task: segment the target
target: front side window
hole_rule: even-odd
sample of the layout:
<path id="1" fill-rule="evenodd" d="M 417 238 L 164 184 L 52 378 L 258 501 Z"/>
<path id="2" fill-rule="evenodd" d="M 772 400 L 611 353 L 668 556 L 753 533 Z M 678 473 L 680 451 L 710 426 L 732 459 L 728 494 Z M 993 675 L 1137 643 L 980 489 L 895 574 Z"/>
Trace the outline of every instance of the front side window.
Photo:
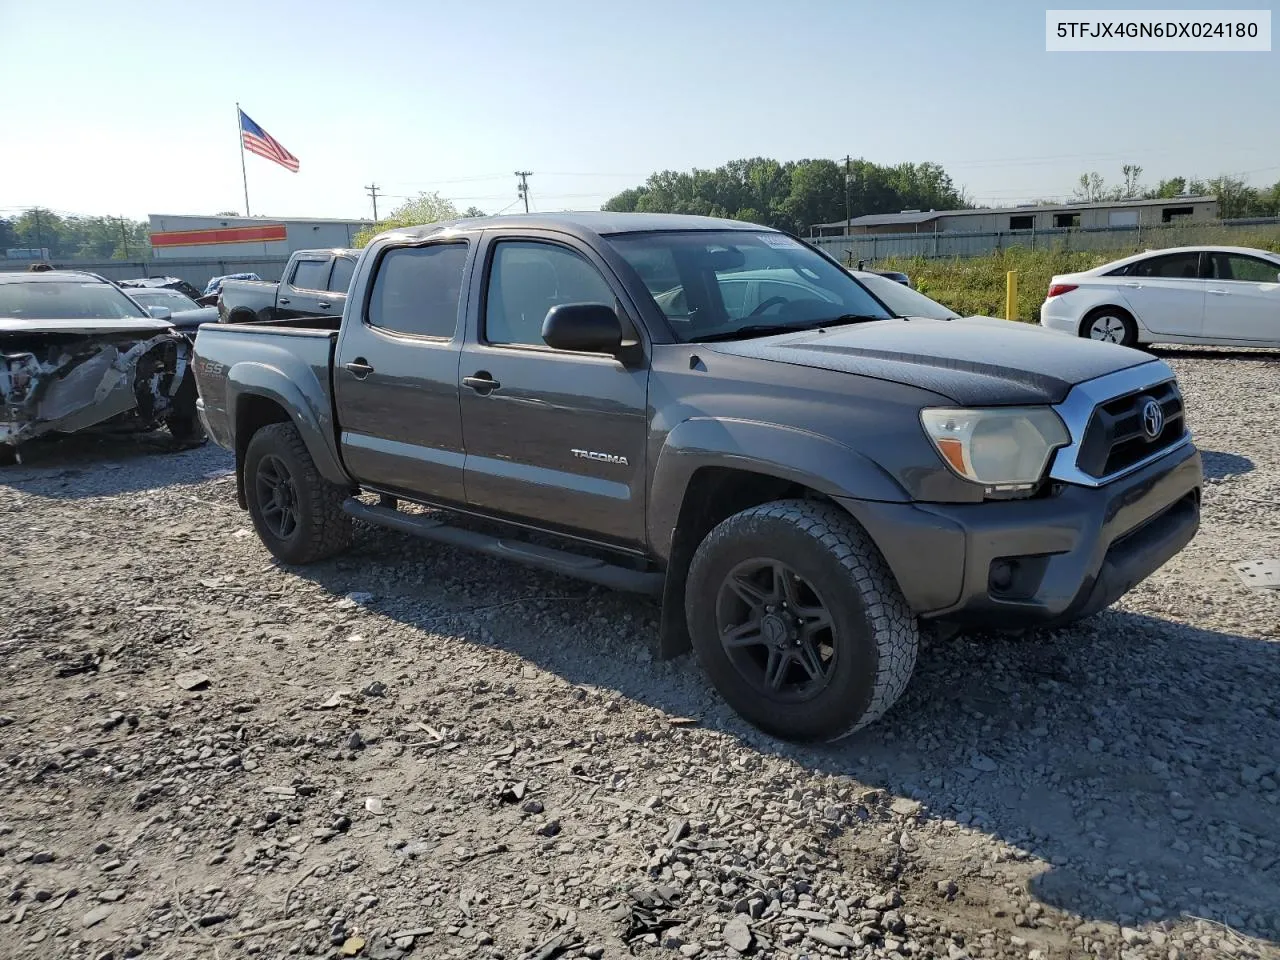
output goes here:
<path id="1" fill-rule="evenodd" d="M 1155 257 L 1132 264 L 1129 269 L 1127 275 L 1141 277 L 1185 279 L 1194 279 L 1198 277 L 1199 252 L 1189 252 Z"/>
<path id="2" fill-rule="evenodd" d="M 325 290 L 329 269 L 329 260 L 300 260 L 295 267 L 291 281 L 291 285 L 297 289 L 312 290 Z"/>
<path id="3" fill-rule="evenodd" d="M 1275 284 L 1280 281 L 1280 264 L 1274 263 L 1257 258 L 1244 255 L 1215 253 L 1212 257 L 1214 268 L 1213 275 L 1215 279 L 1245 282 Z"/>
<path id="4" fill-rule="evenodd" d="M 334 261 L 331 275 L 328 286 L 329 291 L 345 294 L 348 290 L 354 273 L 355 263 L 353 259 L 345 257 L 338 257 Z"/>
<path id="5" fill-rule="evenodd" d="M 555 244 L 529 241 L 503 241 L 497 245 L 490 269 L 486 298 L 484 335 L 487 343 L 498 344 L 543 345 L 542 326 L 548 312 L 554 306 L 575 303 L 597 303 L 614 306 L 615 296 L 610 286 L 591 263 L 575 251 Z"/>
<path id="6" fill-rule="evenodd" d="M 452 338 L 457 328 L 459 301 L 468 248 L 466 244 L 454 242 L 391 249 L 381 259 L 375 277 L 368 310 L 368 322 L 372 326 L 407 335 L 434 338 Z"/>
<path id="7" fill-rule="evenodd" d="M 799 242 L 783 234 L 748 231 L 683 231 L 679 232 L 619 234 L 608 240 L 636 271 L 680 340 L 726 339 L 803 329 L 826 322 L 849 322 L 862 319 L 887 319 L 893 315 L 847 272 Z"/>
<path id="8" fill-rule="evenodd" d="M 15 319 L 46 320 L 112 320 L 149 318 L 148 314 L 122 291 L 109 283 L 68 280 L 64 281 L 41 281 L 0 283 L 0 317 Z"/>

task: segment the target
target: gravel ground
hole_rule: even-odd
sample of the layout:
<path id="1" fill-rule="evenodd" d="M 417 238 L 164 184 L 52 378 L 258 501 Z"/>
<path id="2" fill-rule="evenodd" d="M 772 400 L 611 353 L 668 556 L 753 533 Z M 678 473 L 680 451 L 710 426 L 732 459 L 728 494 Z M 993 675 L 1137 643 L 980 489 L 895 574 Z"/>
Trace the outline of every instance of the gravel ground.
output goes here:
<path id="1" fill-rule="evenodd" d="M 755 734 L 720 703 L 687 659 L 655 664 L 656 605 L 377 530 L 360 529 L 352 553 L 306 570 L 274 564 L 234 503 L 229 456 L 214 447 L 174 453 L 158 438 L 61 441 L 0 476 L 0 513 L 6 514 L 0 652 L 0 956 L 44 958 L 304 956 L 553 958 L 570 957 L 1047 957 L 1181 958 L 1280 955 L 1280 594 L 1243 588 L 1230 564 L 1280 555 L 1280 443 L 1274 427 L 1280 364 L 1276 355 L 1173 351 L 1209 474 L 1202 532 L 1182 555 L 1110 610 L 1073 629 L 1016 637 L 966 637 L 925 648 L 908 693 L 883 721 L 830 749 L 797 749 Z"/>

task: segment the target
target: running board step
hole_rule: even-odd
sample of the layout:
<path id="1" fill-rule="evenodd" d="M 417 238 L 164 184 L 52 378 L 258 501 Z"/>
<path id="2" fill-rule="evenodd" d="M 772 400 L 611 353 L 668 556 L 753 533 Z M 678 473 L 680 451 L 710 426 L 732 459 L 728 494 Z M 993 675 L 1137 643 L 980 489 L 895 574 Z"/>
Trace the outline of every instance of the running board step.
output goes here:
<path id="1" fill-rule="evenodd" d="M 639 571 L 611 564 L 596 558 L 510 539 L 505 539 L 449 525 L 439 519 L 404 513 L 394 508 L 367 504 L 355 498 L 348 498 L 343 505 L 344 511 L 356 519 L 430 540 L 525 564 L 543 570 L 587 581 L 618 590 L 656 595 L 661 595 L 664 585 L 664 577 L 661 573 Z"/>

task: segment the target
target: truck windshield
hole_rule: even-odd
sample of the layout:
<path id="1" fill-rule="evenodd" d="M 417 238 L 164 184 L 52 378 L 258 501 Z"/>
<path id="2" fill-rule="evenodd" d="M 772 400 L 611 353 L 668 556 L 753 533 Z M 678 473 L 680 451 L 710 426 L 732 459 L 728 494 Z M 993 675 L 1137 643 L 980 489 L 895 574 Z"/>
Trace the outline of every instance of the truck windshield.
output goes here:
<path id="1" fill-rule="evenodd" d="M 148 316 L 139 306 L 114 285 L 102 282 L 69 281 L 20 281 L 0 284 L 0 317 L 19 319 L 46 320 L 83 320 L 100 319 L 109 320 L 143 318 Z"/>
<path id="2" fill-rule="evenodd" d="M 638 273 L 680 340 L 731 339 L 738 330 L 743 338 L 809 328 L 824 322 L 845 323 L 863 319 L 886 319 L 894 316 L 848 273 L 792 238 L 782 234 L 731 230 L 622 234 L 608 237 L 614 247 Z"/>

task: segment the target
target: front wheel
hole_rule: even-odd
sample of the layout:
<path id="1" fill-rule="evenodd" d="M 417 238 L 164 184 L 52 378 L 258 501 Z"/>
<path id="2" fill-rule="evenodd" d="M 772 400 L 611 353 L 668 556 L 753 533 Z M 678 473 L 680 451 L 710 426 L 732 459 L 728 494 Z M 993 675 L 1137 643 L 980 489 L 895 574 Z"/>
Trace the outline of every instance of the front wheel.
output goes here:
<path id="1" fill-rule="evenodd" d="M 790 499 L 766 504 L 736 514 L 718 525 L 700 545 L 691 564 L 686 595 L 686 613 L 696 655 L 717 690 L 740 715 L 767 733 L 793 741 L 829 741 L 844 737 L 882 716 L 902 694 L 913 670 L 919 643 L 918 626 L 880 552 L 853 519 L 834 504 Z"/>
<path id="2" fill-rule="evenodd" d="M 266 426 L 253 435 L 246 451 L 244 466 L 244 483 L 250 516 L 260 539 L 272 554 L 288 564 L 305 564 L 332 556 L 345 550 L 352 541 L 352 522 L 341 506 L 350 492 L 320 475 L 297 429 L 292 423 L 282 422 Z"/>

